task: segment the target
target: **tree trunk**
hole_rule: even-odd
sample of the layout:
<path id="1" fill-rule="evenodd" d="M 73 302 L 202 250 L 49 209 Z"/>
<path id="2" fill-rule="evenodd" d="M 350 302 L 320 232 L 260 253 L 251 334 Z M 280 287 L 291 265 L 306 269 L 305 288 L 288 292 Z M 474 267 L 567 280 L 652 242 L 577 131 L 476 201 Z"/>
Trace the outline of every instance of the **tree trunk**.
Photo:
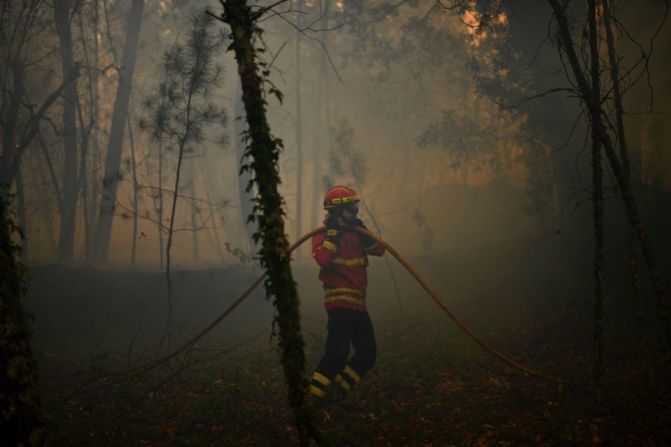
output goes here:
<path id="1" fill-rule="evenodd" d="M 231 26 L 232 45 L 238 65 L 238 71 L 241 81 L 246 115 L 249 127 L 249 146 L 246 153 L 251 157 L 250 164 L 258 191 L 256 216 L 262 245 L 260 253 L 262 266 L 269 272 L 265 288 L 273 298 L 277 313 L 276 321 L 280 338 L 279 344 L 282 354 L 282 363 L 288 387 L 288 400 L 293 410 L 301 445 L 308 446 L 318 435 L 311 419 L 306 398 L 304 343 L 301 332 L 298 295 L 291 271 L 289 245 L 285 231 L 282 206 L 283 200 L 278 191 L 280 180 L 277 164 L 281 142 L 272 136 L 267 120 L 262 78 L 258 74 L 255 50 L 252 41 L 259 30 L 254 23 L 254 17 L 245 0 L 226 0 L 221 3 L 225 9 L 221 19 Z"/>
<path id="2" fill-rule="evenodd" d="M 666 286 L 661 276 L 659 268 L 646 232 L 643 227 L 637 205 L 628 180 L 624 174 L 611 139 L 603 122 L 601 107 L 588 99 L 591 95 L 589 86 L 578 59 L 568 25 L 564 10 L 558 0 L 548 0 L 552 8 L 559 27 L 560 39 L 560 44 L 564 49 L 576 81 L 578 85 L 578 92 L 588 108 L 588 116 L 593 125 L 593 131 L 602 142 L 607 158 L 623 200 L 630 225 L 635 229 L 636 237 L 642 251 L 653 285 L 659 311 L 660 319 L 664 328 L 667 343 L 671 348 L 671 332 L 669 307 L 666 298 Z"/>
<path id="3" fill-rule="evenodd" d="M 78 194 L 76 115 L 77 95 L 75 82 L 70 82 L 65 87 L 63 94 L 63 134 L 64 152 L 63 191 L 60 221 L 58 259 L 62 263 L 72 263 L 74 256 L 76 203 Z M 69 6 L 69 0 L 55 0 L 54 6 L 56 27 L 58 32 L 63 77 L 64 81 L 74 68 L 72 39 L 70 27 Z"/>
<path id="4" fill-rule="evenodd" d="M 322 179 L 322 155 L 321 146 L 325 139 L 325 146 L 328 150 L 330 146 L 330 115 L 329 111 L 330 105 L 328 71 L 329 69 L 326 55 L 324 54 L 321 60 L 321 86 L 318 99 L 319 120 L 317 129 L 321 129 L 322 119 L 322 107 L 325 114 L 324 116 L 326 128 L 326 132 L 314 132 L 317 136 L 317 143 L 314 148 L 313 152 L 314 162 L 314 172 L 312 184 L 312 198 L 311 221 L 310 219 L 311 228 L 316 228 L 319 224 L 319 218 L 322 208 L 322 194 L 323 190 Z M 328 18 L 330 4 L 329 0 L 323 0 L 321 3 L 321 9 L 320 13 L 324 18 L 321 35 L 322 44 L 327 47 L 328 30 L 329 24 Z"/>
<path id="5" fill-rule="evenodd" d="M 302 35 L 300 29 L 302 25 L 302 18 L 303 0 L 298 0 L 297 27 L 295 39 L 295 68 L 296 72 L 295 81 L 295 111 L 296 159 L 296 198 L 295 221 L 295 239 L 298 240 L 302 235 L 302 188 L 303 166 L 302 141 L 302 120 L 301 87 L 301 64 L 300 43 Z M 300 251 L 296 250 L 296 256 L 299 257 Z"/>
<path id="6" fill-rule="evenodd" d="M 37 371 L 29 344 L 29 331 L 27 325 L 28 318 L 23 308 L 22 299 L 27 286 L 25 281 L 26 269 L 16 259 L 18 248 L 11 239 L 12 225 L 8 215 L 8 204 L 0 194 L 0 366 L 0 431 L 4 445 L 13 446 L 41 446 L 45 444 L 41 406 L 39 397 Z"/>
<path id="7" fill-rule="evenodd" d="M 601 137 L 596 126 L 596 121 L 591 121 L 592 147 L 591 161 L 593 174 L 593 189 L 592 193 L 594 234 L 594 249 L 593 270 L 595 279 L 594 292 L 594 306 L 595 311 L 594 342 L 595 356 L 594 360 L 593 373 L 595 388 L 595 402 L 599 403 L 599 396 L 604 379 L 604 356 L 605 334 L 604 303 L 604 211 L 603 170 L 601 156 Z M 600 67 L 598 49 L 598 40 L 596 17 L 596 7 L 595 0 L 588 0 L 588 23 L 589 33 L 592 87 L 589 99 L 591 110 L 600 108 L 601 97 L 600 90 Z"/>
<path id="8" fill-rule="evenodd" d="M 86 177 L 82 182 L 84 189 L 82 199 L 85 203 L 85 207 L 83 219 L 86 230 L 85 234 L 84 251 L 86 262 L 92 262 L 94 228 L 96 220 L 96 212 L 98 208 L 98 167 L 100 163 L 100 150 L 98 130 L 99 126 L 99 70 L 88 70 L 89 85 L 90 117 L 93 124 L 90 137 L 91 143 L 91 150 L 82 174 Z M 99 51 L 99 0 L 93 0 L 92 35 L 91 63 L 93 67 L 99 67 L 100 60 Z"/>
<path id="9" fill-rule="evenodd" d="M 620 158 L 622 163 L 623 173 L 627 181 L 631 184 L 631 171 L 628 146 L 626 136 L 624 124 L 624 111 L 622 101 L 622 94 L 620 84 L 617 56 L 615 49 L 614 38 L 611 23 L 610 0 L 603 0 L 603 17 L 606 36 L 608 57 L 613 93 L 613 100 L 615 105 L 617 133 L 620 150 Z M 629 256 L 628 263 L 633 290 L 635 307 L 639 324 L 639 328 L 642 332 L 643 326 L 643 309 L 640 286 L 640 281 L 638 269 L 638 259 L 636 255 L 636 238 L 635 229 L 630 225 L 628 225 L 627 236 L 628 240 Z"/>
<path id="10" fill-rule="evenodd" d="M 164 254 L 163 231 L 163 181 L 162 183 L 163 175 L 164 153 L 162 143 L 159 141 L 158 152 L 159 157 L 158 164 L 158 207 L 157 211 L 158 217 L 158 230 L 159 252 L 159 261 L 160 271 L 163 271 L 164 267 Z"/>
<path id="11" fill-rule="evenodd" d="M 60 198 L 60 194 L 58 190 L 50 189 L 47 185 L 47 175 L 44 168 L 44 163 L 41 163 L 39 159 L 36 159 L 36 169 L 39 173 L 40 180 L 37 184 L 36 194 L 51 198 L 54 195 L 56 195 L 55 200 L 46 200 L 44 206 L 38 208 L 44 221 L 45 229 L 43 233 L 47 239 L 49 250 L 43 250 L 53 254 L 57 253 L 57 242 L 55 238 L 55 232 L 53 224 L 55 214 L 52 208 L 54 203 L 59 207 L 61 202 Z M 51 171 L 51 178 L 53 185 L 57 188 L 58 184 L 55 178 L 55 174 Z M 44 144 L 40 135 L 39 140 L 45 154 L 47 160 L 49 160 Z M 48 165 L 50 169 L 52 167 Z"/>
<path id="12" fill-rule="evenodd" d="M 98 170 L 101 155 L 98 128 L 99 130 L 99 73 L 95 70 L 91 70 L 90 79 L 91 84 L 90 89 L 91 112 L 94 125 L 92 131 L 92 153 L 89 158 L 91 165 L 91 169 L 89 183 L 90 187 L 89 200 L 87 207 L 88 209 L 84 218 L 89 229 L 85 244 L 85 258 L 88 263 L 93 262 L 94 258 L 94 254 L 95 234 L 93 230 L 96 223 L 96 215 L 98 208 L 99 189 Z M 94 35 L 92 53 L 92 63 L 94 67 L 98 67 L 100 62 L 98 36 L 100 32 L 100 23 L 99 0 L 93 0 L 93 22 L 92 27 Z"/>
<path id="13" fill-rule="evenodd" d="M 16 186 L 17 206 L 17 212 L 19 221 L 19 225 L 24 233 L 24 238 L 22 239 L 21 250 L 21 263 L 28 263 L 28 241 L 27 234 L 28 230 L 26 214 L 25 197 L 25 191 L 21 166 L 19 164 L 19 169 L 17 173 L 15 182 Z"/>
<path id="14" fill-rule="evenodd" d="M 24 71 L 23 66 L 19 61 L 7 61 L 9 67 L 12 89 L 8 96 L 11 98 L 7 107 L 6 119 L 2 124 L 2 157 L 0 157 L 0 182 L 10 185 L 13 180 L 11 172 L 11 165 L 14 158 L 19 156 L 17 148 L 16 136 L 17 128 L 18 113 L 21 100 L 25 94 L 25 88 L 23 80 Z"/>
<path id="15" fill-rule="evenodd" d="M 91 238 L 91 228 L 89 218 L 90 211 L 89 206 L 89 188 L 87 168 L 87 162 L 88 138 L 90 133 L 84 130 L 82 119 L 80 119 L 81 132 L 82 134 L 80 148 L 81 157 L 79 180 L 81 191 L 81 198 L 84 234 L 84 258 L 88 260 L 87 254 Z M 91 116 L 90 126 L 96 126 Z M 80 115 L 81 118 L 81 105 L 79 105 Z"/>
<path id="16" fill-rule="evenodd" d="M 72 70 L 63 81 L 60 86 L 50 93 L 38 109 L 19 130 L 17 121 L 20 102 L 24 99 L 25 91 L 23 83 L 24 66 L 16 61 L 9 61 L 12 77 L 12 90 L 6 92 L 11 98 L 7 108 L 6 119 L 2 127 L 2 156 L 0 156 L 0 182 L 10 185 L 13 183 L 23 152 L 31 143 L 34 137 L 39 134 L 39 125 L 45 113 L 62 94 L 67 87 L 76 80 L 79 75 L 79 65 L 75 65 Z M 18 142 L 16 138 L 20 131 L 21 138 Z"/>
<path id="17" fill-rule="evenodd" d="M 131 268 L 135 268 L 136 262 L 136 253 L 138 234 L 137 235 L 138 225 L 138 212 L 139 214 L 138 203 L 139 198 L 138 189 L 138 184 L 136 168 L 136 158 L 135 145 L 130 116 L 129 113 L 127 121 L 131 154 L 131 161 L 130 159 L 133 185 L 132 189 L 133 193 L 133 215 L 131 251 Z"/>
<path id="18" fill-rule="evenodd" d="M 200 259 L 200 254 L 198 236 L 199 231 L 197 229 L 199 225 L 198 220 L 198 216 L 199 210 L 197 205 L 192 204 L 191 213 L 192 241 L 192 260 L 197 263 Z M 190 166 L 190 172 L 189 193 L 191 197 L 196 197 L 196 187 L 195 189 L 197 175 L 197 171 L 195 165 L 196 161 L 192 159 Z"/>
<path id="19" fill-rule="evenodd" d="M 124 130 L 128 114 L 129 104 L 132 82 L 143 15 L 144 0 L 133 0 L 128 16 L 126 32 L 126 41 L 122 58 L 122 64 L 118 74 L 119 79 L 113 111 L 105 165 L 102 194 L 94 244 L 94 259 L 98 262 L 103 263 L 107 260 L 112 228 L 116 196 L 120 171 L 120 165 L 123 146 Z"/>
<path id="20" fill-rule="evenodd" d="M 223 251 L 219 235 L 218 229 L 219 219 L 215 219 L 213 226 L 212 224 L 211 235 L 216 251 L 222 263 L 226 263 L 226 258 Z M 207 174 L 206 176 L 207 171 L 205 171 L 201 166 L 201 175 L 203 180 L 204 190 L 206 197 L 207 202 L 211 204 L 211 197 L 209 191 L 209 187 L 210 183 Z"/>

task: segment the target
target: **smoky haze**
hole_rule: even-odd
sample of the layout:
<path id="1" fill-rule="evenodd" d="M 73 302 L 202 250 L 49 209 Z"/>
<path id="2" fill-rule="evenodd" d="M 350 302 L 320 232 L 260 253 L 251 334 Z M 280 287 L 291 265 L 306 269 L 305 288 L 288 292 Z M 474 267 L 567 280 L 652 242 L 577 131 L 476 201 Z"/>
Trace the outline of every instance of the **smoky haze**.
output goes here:
<path id="1" fill-rule="evenodd" d="M 469 1 L 454 9 L 432 0 L 389 2 L 302 0 L 283 3 L 261 23 L 264 40 L 256 42 L 269 71 L 265 88 L 280 90 L 282 101 L 267 92 L 270 129 L 284 143 L 279 162 L 286 229 L 290 242 L 323 224 L 322 198 L 330 186 L 345 183 L 361 195 L 360 217 L 369 229 L 395 248 L 476 331 L 497 336 L 497 343 L 519 356 L 527 347 L 542 360 L 554 337 L 588 340 L 575 350 L 586 357 L 562 372 L 588 371 L 593 305 L 593 241 L 589 128 L 557 51 L 549 4 L 537 1 Z M 39 123 L 39 132 L 21 154 L 20 169 L 10 182 L 18 221 L 25 233 L 23 259 L 33 272 L 27 305 L 35 317 L 35 351 L 41 368 L 58 379 L 97 368 L 105 372 L 138 365 L 154 347 L 167 319 L 165 272 L 167 244 L 179 149 L 177 135 L 156 137 L 147 125 L 155 112 L 150 103 L 166 80 L 166 54 L 177 45 L 188 46 L 193 16 L 222 11 L 219 2 L 164 0 L 85 1 L 70 11 L 71 54 L 79 67 L 75 128 L 77 192 L 72 225 L 62 218 L 67 200 L 66 99 L 56 100 Z M 177 194 L 171 254 L 174 281 L 173 346 L 213 320 L 261 273 L 253 240 L 256 224 L 247 221 L 253 206 L 241 134 L 246 128 L 237 69 L 224 23 L 212 19 L 209 30 L 223 45 L 211 62 L 222 76 L 200 100 L 225 110 L 220 117 L 204 126 L 199 138 L 186 143 Z M 663 276 L 670 281 L 671 116 L 667 107 L 671 98 L 671 27 L 661 26 L 665 1 L 614 2 L 622 24 L 636 41 L 619 32 L 616 44 L 624 65 L 632 68 L 624 98 L 634 191 Z M 386 259 L 370 258 L 367 301 L 383 351 L 414 330 L 438 334 L 430 346 L 443 350 L 440 336 L 466 341 L 403 267 L 387 252 Z M 627 271 L 627 220 L 611 171 L 606 174 L 606 291 L 610 304 L 608 329 L 618 341 L 634 333 L 637 312 Z M 232 361 L 257 362 L 271 349 L 273 310 L 261 287 L 202 342 L 200 354 L 226 347 L 258 350 Z M 63 82 L 62 35 L 54 24 L 55 7 L 39 4 L 34 35 L 26 44 L 25 102 L 39 105 Z M 317 362 L 326 336 L 322 289 L 309 241 L 294 252 L 292 268 L 299 291 L 309 363 Z M 143 4 L 131 84 L 118 168 L 106 178 L 106 159 L 132 17 L 129 10 Z M 96 251 L 99 220 L 105 212 L 113 215 L 106 258 Z M 641 317 L 649 326 L 649 338 L 656 347 L 662 338 L 654 310 Z M 641 259 L 643 305 L 654 307 L 653 291 Z M 72 226 L 72 257 L 62 258 L 62 225 Z M 111 208 L 104 209 L 104 192 L 111 183 L 117 184 Z M 79 352 L 71 364 L 59 354 Z M 26 122 L 34 107 L 17 115 Z M 56 385 L 49 384 L 52 409 Z M 538 344 L 524 345 L 529 333 Z M 653 54 L 640 61 L 641 48 Z M 571 5 L 577 17 L 584 5 Z M 483 26 L 481 13 L 492 10 Z"/>
<path id="2" fill-rule="evenodd" d="M 437 253 L 458 249 L 467 241 L 469 249 L 480 252 L 524 235 L 548 235 L 571 223 L 568 217 L 579 198 L 572 198 L 573 191 L 588 184 L 588 158 L 580 153 L 585 133 L 581 125 L 568 145 L 559 152 L 577 117 L 575 100 L 552 96 L 512 110 L 500 108 L 497 103 L 511 103 L 545 88 L 563 86 L 560 76 L 544 74 L 560 66 L 555 49 L 542 41 L 548 31 L 537 17 L 549 17 L 549 9 L 528 1 L 502 8 L 488 31 L 477 34 L 468 23 L 477 6 L 458 14 L 428 2 L 401 6 L 371 24 L 369 30 L 352 29 L 365 19 L 351 16 L 341 3 L 305 3 L 304 11 L 268 21 L 264 41 L 273 64 L 270 79 L 284 94 L 283 105 L 269 96 L 271 127 L 286 146 L 279 161 L 288 232 L 292 240 L 322 222 L 320 203 L 328 184 L 344 183 L 357 188 L 365 199 L 362 215 L 371 226 L 370 212 L 375 216 L 375 229 L 404 254 Z M 221 87 L 211 90 L 210 96 L 229 116 L 226 126 L 208 125 L 204 141 L 187 148 L 175 218 L 174 262 L 181 270 L 226 265 L 254 256 L 243 224 L 250 210 L 239 176 L 241 116 L 238 75 L 230 52 L 218 56 L 225 73 Z M 186 41 L 190 14 L 217 9 L 217 4 L 188 8 L 169 2 L 156 2 L 144 10 L 129 112 L 136 169 L 133 179 L 129 131 L 125 132 L 109 254 L 106 265 L 124 269 L 129 266 L 134 237 L 136 268 L 159 270 L 166 237 L 157 230 L 158 145 L 138 124 L 148 113 L 143 101 L 157 88 L 163 54 L 173 43 Z M 46 125 L 41 148 L 37 141 L 25 155 L 25 230 L 29 246 L 26 255 L 32 263 L 50 263 L 56 260 L 59 230 L 58 207 L 54 189 L 62 169 L 58 136 Z M 117 78 L 112 67 L 123 47 L 127 6 L 121 2 L 112 6 L 107 23 L 99 23 L 98 63 L 107 69 L 97 79 L 99 117 L 91 126 L 89 148 L 94 153 L 86 158 L 87 183 L 100 179 Z M 669 164 L 663 148 L 668 140 L 666 116 L 636 113 L 628 122 L 636 174 L 667 189 Z M 85 198 L 80 197 L 77 214 L 74 264 L 88 263 L 96 257 L 87 255 L 87 233 L 92 233 L 100 184 L 92 184 Z M 628 26 L 648 43 L 656 9 L 652 3 L 648 9 L 621 5 Z M 168 218 L 176 164 L 176 148 L 168 142 L 163 144 L 163 224 Z M 650 60 L 650 80 L 653 84 L 655 105 L 661 110 L 668 96 L 668 70 L 661 56 Z M 627 95 L 627 109 L 643 113 L 649 106 L 649 89 L 643 79 Z M 286 22 L 310 24 L 321 17 L 328 32 L 314 25 L 302 34 Z M 665 27 L 656 39 L 655 55 L 662 55 L 669 44 Z M 636 58 L 636 47 L 621 38 L 623 54 Z M 73 50 L 80 60 L 88 55 L 80 42 Z M 134 209 L 133 184 L 138 184 L 138 207 Z M 310 250 L 303 246 L 296 257 L 306 259 Z M 83 216 L 85 199 L 91 217 Z M 296 215 L 300 195 L 301 215 Z M 81 91 L 89 81 L 84 75 Z"/>

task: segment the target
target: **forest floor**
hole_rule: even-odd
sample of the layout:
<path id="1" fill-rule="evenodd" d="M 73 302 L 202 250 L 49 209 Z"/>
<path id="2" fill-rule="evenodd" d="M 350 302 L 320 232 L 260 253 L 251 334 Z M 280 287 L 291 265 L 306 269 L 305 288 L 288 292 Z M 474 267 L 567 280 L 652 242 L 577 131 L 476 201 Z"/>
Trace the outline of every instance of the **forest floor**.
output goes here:
<path id="1" fill-rule="evenodd" d="M 35 351 L 40 370 L 48 433 L 54 446 L 267 446 L 296 445 L 296 434 L 286 400 L 286 389 L 270 325 L 273 310 L 260 296 L 229 322 L 229 328 L 213 332 L 186 358 L 181 357 L 147 374 L 130 377 L 122 373 L 149 360 L 155 352 L 158 328 L 149 336 L 149 323 L 135 317 L 146 314 L 146 304 L 140 305 L 122 291 L 112 292 L 116 305 L 102 305 L 102 295 L 94 299 L 85 293 L 95 286 L 101 295 L 123 282 L 133 289 L 151 290 L 154 277 L 90 271 L 66 271 L 44 267 L 35 272 L 30 308 L 35 316 Z M 667 365 L 635 380 L 603 387 L 596 406 L 592 387 L 561 385 L 528 377 L 502 364 L 461 333 L 446 316 L 430 306 L 420 309 L 371 308 L 378 345 L 378 360 L 373 370 L 342 404 L 316 416 L 325 438 L 334 446 L 522 446 L 607 445 L 662 446 L 671 444 L 671 368 Z M 535 308 L 521 323 L 517 309 L 494 309 L 488 312 L 473 303 L 473 309 L 463 307 L 466 317 L 480 316 L 476 328 L 498 348 L 540 370 L 574 379 L 588 379 L 591 375 L 591 339 L 589 333 L 589 307 L 566 307 L 555 313 Z M 627 331 L 610 336 L 607 378 L 615 378 L 664 354 L 658 344 L 647 344 L 644 350 Z M 304 329 L 308 367 L 315 365 L 323 350 L 325 318 L 319 306 L 305 308 Z M 39 297 L 77 278 L 82 296 L 70 292 L 48 302 Z M 189 325 L 177 326 L 170 346 L 176 346 L 202 324 L 196 318 Z M 230 272 L 214 284 L 219 290 L 233 278 L 242 285 L 248 278 L 239 272 Z M 211 320 L 224 306 L 210 302 L 202 321 Z M 177 322 L 181 306 L 176 305 Z M 110 386 L 110 378 L 120 379 Z"/>

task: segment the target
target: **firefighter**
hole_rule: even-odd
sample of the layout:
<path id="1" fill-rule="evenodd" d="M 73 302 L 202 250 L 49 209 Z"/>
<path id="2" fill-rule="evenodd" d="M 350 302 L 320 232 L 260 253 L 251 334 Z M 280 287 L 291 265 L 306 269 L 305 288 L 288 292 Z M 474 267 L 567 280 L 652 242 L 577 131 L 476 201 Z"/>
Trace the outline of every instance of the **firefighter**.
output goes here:
<path id="1" fill-rule="evenodd" d="M 321 268 L 319 276 L 325 292 L 325 307 L 328 315 L 327 334 L 325 354 L 317 366 L 310 381 L 309 391 L 318 406 L 342 400 L 372 367 L 376 358 L 376 344 L 373 328 L 366 306 L 367 273 L 368 255 L 382 256 L 386 250 L 373 239 L 353 231 L 354 226 L 366 228 L 357 216 L 359 197 L 354 190 L 346 186 L 334 186 L 325 194 L 324 203 L 326 232 L 314 236 L 312 240 L 312 255 Z M 349 359 L 350 345 L 354 348 L 354 354 Z"/>

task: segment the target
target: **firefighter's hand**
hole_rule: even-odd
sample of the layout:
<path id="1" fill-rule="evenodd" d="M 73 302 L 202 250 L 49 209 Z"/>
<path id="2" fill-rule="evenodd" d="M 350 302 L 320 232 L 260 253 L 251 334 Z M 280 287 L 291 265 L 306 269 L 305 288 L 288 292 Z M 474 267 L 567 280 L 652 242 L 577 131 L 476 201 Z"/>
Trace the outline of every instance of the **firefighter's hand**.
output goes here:
<path id="1" fill-rule="evenodd" d="M 324 221 L 324 225 L 328 228 L 332 228 L 340 230 L 348 228 L 349 226 L 345 220 L 342 216 L 328 215 Z"/>
<path id="2" fill-rule="evenodd" d="M 366 227 L 361 219 L 355 218 L 348 221 L 348 223 L 349 227 L 353 228 L 356 227 L 360 227 L 366 229 Z"/>
<path id="3" fill-rule="evenodd" d="M 364 248 L 368 248 L 374 246 L 377 242 L 369 236 L 357 232 L 357 236 L 358 236 Z M 360 219 L 356 218 L 349 221 L 349 226 L 353 228 L 358 227 L 365 229 L 367 228 Z"/>
<path id="4" fill-rule="evenodd" d="M 337 246 L 339 242 L 341 231 L 341 226 L 340 222 L 342 219 L 335 216 L 330 216 L 330 214 L 324 222 L 327 228 L 326 231 L 326 241 L 327 241 Z"/>

